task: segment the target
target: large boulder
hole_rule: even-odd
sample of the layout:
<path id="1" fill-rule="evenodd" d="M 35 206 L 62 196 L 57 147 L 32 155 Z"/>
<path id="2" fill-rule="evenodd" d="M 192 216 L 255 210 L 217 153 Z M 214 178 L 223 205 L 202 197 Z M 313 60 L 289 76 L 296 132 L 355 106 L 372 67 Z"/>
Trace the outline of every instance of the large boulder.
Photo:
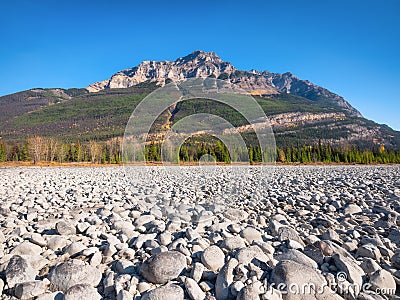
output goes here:
<path id="1" fill-rule="evenodd" d="M 346 214 L 347 216 L 347 214 L 351 215 L 356 214 L 362 212 L 362 208 L 359 206 L 355 204 L 348 204 L 344 209 L 344 214 Z"/>
<path id="2" fill-rule="evenodd" d="M 40 255 L 42 252 L 42 248 L 39 246 L 28 241 L 24 241 L 18 245 L 11 250 L 10 254 L 13 255 Z"/>
<path id="3" fill-rule="evenodd" d="M 68 288 L 64 296 L 64 300 L 83 300 L 81 299 L 90 300 L 98 300 L 102 299 L 101 295 L 97 292 L 97 289 L 90 285 L 86 284 L 78 284 Z"/>
<path id="4" fill-rule="evenodd" d="M 268 263 L 271 259 L 268 255 L 264 253 L 260 247 L 256 245 L 251 246 L 247 247 L 237 250 L 235 257 L 241 265 L 242 264 L 248 264 L 251 262 L 260 261 L 266 263 Z"/>
<path id="5" fill-rule="evenodd" d="M 47 286 L 46 286 L 45 282 L 41 281 L 33 281 L 29 282 L 26 282 L 16 285 L 14 293 L 17 298 L 20 299 L 31 299 L 40 295 L 44 294 L 46 291 Z"/>
<path id="6" fill-rule="evenodd" d="M 223 213 L 225 217 L 234 222 L 240 222 L 247 219 L 248 217 L 248 213 L 242 209 L 228 208 Z"/>
<path id="7" fill-rule="evenodd" d="M 302 246 L 304 247 L 305 244 L 304 243 L 298 234 L 296 230 L 288 226 L 283 226 L 278 229 L 278 239 L 281 241 L 285 241 L 289 240 L 290 241 L 294 241 L 298 243 Z"/>
<path id="8" fill-rule="evenodd" d="M 76 234 L 76 227 L 71 224 L 67 222 L 63 221 L 60 221 L 56 223 L 55 227 L 56 231 L 59 235 L 64 236 L 72 235 Z"/>
<path id="9" fill-rule="evenodd" d="M 182 288 L 178 285 L 174 284 L 168 284 L 163 286 L 162 286 L 152 290 L 144 294 L 141 298 L 143 300 L 172 300 L 170 299 L 177 300 L 183 300 L 184 298 L 184 292 Z"/>
<path id="10" fill-rule="evenodd" d="M 312 259 L 303 253 L 297 250 L 293 249 L 289 249 L 289 250 L 281 254 L 276 256 L 276 259 L 280 261 L 287 260 L 296 262 L 316 269 L 318 268 L 318 264 Z"/>
<path id="11" fill-rule="evenodd" d="M 240 236 L 246 240 L 249 244 L 252 244 L 254 240 L 255 241 L 263 241 L 261 233 L 259 230 L 251 226 L 249 226 L 245 228 L 240 232 Z"/>
<path id="12" fill-rule="evenodd" d="M 227 262 L 218 274 L 217 277 L 216 281 L 215 290 L 216 298 L 219 300 L 224 300 L 228 299 L 232 296 L 230 292 L 230 286 L 233 282 L 234 278 L 234 270 L 238 265 L 238 260 L 234 258 L 232 258 Z"/>
<path id="13" fill-rule="evenodd" d="M 356 261 L 350 254 L 346 255 L 336 253 L 332 256 L 334 261 L 334 262 L 339 271 L 345 272 L 347 280 L 351 283 L 355 284 L 359 287 L 363 286 L 363 282 L 365 275 L 365 274 L 362 268 L 358 265 Z"/>
<path id="14" fill-rule="evenodd" d="M 185 278 L 185 287 L 190 299 L 195 300 L 204 300 L 206 296 L 206 294 L 205 294 L 197 283 L 197 282 L 190 278 Z"/>
<path id="15" fill-rule="evenodd" d="M 370 279 L 371 289 L 378 292 L 379 291 L 384 291 L 389 295 L 394 295 L 396 291 L 396 282 L 391 273 L 383 269 L 382 269 L 375 271 L 370 277 Z"/>
<path id="16" fill-rule="evenodd" d="M 153 283 L 162 284 L 167 282 L 178 277 L 186 267 L 186 257 L 182 253 L 175 251 L 169 251 L 165 252 L 162 252 L 154 255 L 145 261 L 142 265 L 141 270 L 142 274 L 148 281 Z"/>
<path id="17" fill-rule="evenodd" d="M 72 260 L 64 263 L 58 264 L 51 272 L 49 276 L 50 283 L 50 289 L 53 291 L 61 291 L 65 292 L 71 287 L 78 284 L 85 284 L 90 286 L 95 287 L 99 284 L 102 278 L 102 273 L 96 268 L 92 266 L 84 264 L 83 262 L 76 260 Z"/>
<path id="18" fill-rule="evenodd" d="M 13 288 L 15 285 L 26 282 L 34 281 L 36 277 L 37 273 L 32 267 L 28 261 L 22 257 L 18 255 L 14 255 L 10 260 L 5 271 L 6 281 L 9 287 L 9 288 Z"/>
<path id="19" fill-rule="evenodd" d="M 214 271 L 218 271 L 224 266 L 225 262 L 225 256 L 223 252 L 218 246 L 214 245 L 211 246 L 205 249 L 201 256 L 201 260 L 204 265 L 210 270 Z"/>
<path id="20" fill-rule="evenodd" d="M 284 287 L 283 299 L 288 300 L 315 300 L 313 299 L 322 300 L 327 299 L 331 300 L 336 299 L 343 299 L 336 294 L 329 288 L 325 278 L 319 271 L 309 266 L 292 261 L 286 261 L 288 260 L 279 262 L 272 272 L 270 281 L 274 284 L 274 288 L 279 287 Z"/>

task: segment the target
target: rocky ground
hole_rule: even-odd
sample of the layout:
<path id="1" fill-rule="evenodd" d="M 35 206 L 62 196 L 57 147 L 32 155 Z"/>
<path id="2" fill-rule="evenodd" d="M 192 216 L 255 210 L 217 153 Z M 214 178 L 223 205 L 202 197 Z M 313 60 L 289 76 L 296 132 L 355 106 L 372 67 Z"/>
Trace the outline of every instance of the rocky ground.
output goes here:
<path id="1" fill-rule="evenodd" d="M 149 170 L 142 167 L 52 168 L 4 168 L 0 170 L 0 281 L 1 299 L 141 299 L 145 300 L 180 299 L 241 299 L 398 299 L 396 288 L 400 281 L 400 231 L 398 217 L 400 209 L 400 166 L 373 166 L 363 167 L 347 166 L 343 167 L 276 167 L 274 174 L 268 173 L 269 181 L 259 177 L 267 176 L 257 167 L 248 169 L 241 174 L 222 167 L 153 168 Z"/>

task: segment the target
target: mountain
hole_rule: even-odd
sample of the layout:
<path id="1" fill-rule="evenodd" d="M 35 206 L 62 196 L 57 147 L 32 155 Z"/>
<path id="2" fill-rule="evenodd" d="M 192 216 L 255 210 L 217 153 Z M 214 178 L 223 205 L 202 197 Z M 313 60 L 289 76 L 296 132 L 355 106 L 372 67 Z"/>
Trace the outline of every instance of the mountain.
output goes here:
<path id="1" fill-rule="evenodd" d="M 366 119 L 342 97 L 322 87 L 301 79 L 290 73 L 279 74 L 266 71 L 251 70 L 247 71 L 239 70 L 230 63 L 224 61 L 214 52 L 197 51 L 173 61 L 145 61 L 135 67 L 117 72 L 108 79 L 93 83 L 85 89 L 34 89 L 0 97 L 0 119 L 1 123 L 0 134 L 3 139 L 12 142 L 20 142 L 33 135 L 54 136 L 71 141 L 104 140 L 123 135 L 125 126 L 135 106 L 147 95 L 160 86 L 188 78 L 211 77 L 230 82 L 251 93 L 266 113 L 274 130 L 278 145 L 294 145 L 313 144 L 321 141 L 336 144 L 356 145 L 362 147 L 374 147 L 382 144 L 386 147 L 400 149 L 400 133 L 388 127 Z M 210 103 L 206 100 L 192 100 L 178 103 L 174 108 L 167 111 L 158 119 L 157 126 L 161 129 L 169 122 L 175 122 L 184 117 L 193 113 L 206 112 L 220 115 L 236 126 L 245 128 L 245 124 L 227 107 L 218 103 Z"/>
<path id="2" fill-rule="evenodd" d="M 198 50 L 184 57 L 179 58 L 173 62 L 169 61 L 145 61 L 136 67 L 118 72 L 109 79 L 93 83 L 87 87 L 89 92 L 97 92 L 104 89 L 127 88 L 147 81 L 154 82 L 162 86 L 169 82 L 174 82 L 189 78 L 203 78 L 212 77 L 228 81 L 249 92 L 254 95 L 262 96 L 283 93 L 288 93 L 303 97 L 312 100 L 329 100 L 346 109 L 350 115 L 361 117 L 361 114 L 340 96 L 333 93 L 306 80 L 301 80 L 289 72 L 283 74 L 271 73 L 267 71 L 262 72 L 253 70 L 249 71 L 241 71 L 237 69 L 228 62 L 224 62 L 215 52 L 206 52 Z"/>

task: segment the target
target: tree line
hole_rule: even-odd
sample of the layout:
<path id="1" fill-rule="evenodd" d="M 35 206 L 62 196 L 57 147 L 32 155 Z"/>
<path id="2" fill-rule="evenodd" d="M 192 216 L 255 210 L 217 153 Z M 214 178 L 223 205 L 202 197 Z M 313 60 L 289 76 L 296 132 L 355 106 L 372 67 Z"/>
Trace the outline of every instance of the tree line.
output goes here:
<path id="1" fill-rule="evenodd" d="M 54 138 L 50 138 L 38 136 L 35 136 L 27 139 L 25 143 L 8 144 L 4 141 L 0 142 L 0 162 L 15 161 L 31 161 L 35 164 L 39 162 L 56 162 L 60 163 L 71 162 L 112 163 L 121 163 L 122 159 L 121 146 L 122 138 L 113 138 L 104 142 L 102 141 L 75 142 L 67 143 Z"/>
<path id="2" fill-rule="evenodd" d="M 381 164 L 390 163 L 400 163 L 400 151 L 390 150 L 386 150 L 383 145 L 378 145 L 370 149 L 361 149 L 353 145 L 349 145 L 333 146 L 329 143 L 324 144 L 320 142 L 315 145 L 307 146 L 294 146 L 282 148 L 277 148 L 277 162 L 296 163 L 337 163 L 364 164 L 383 163 Z"/>
<path id="3" fill-rule="evenodd" d="M 178 162 L 199 162 L 204 155 L 212 156 L 217 162 L 228 163 L 246 161 L 253 163 L 258 163 L 262 161 L 275 161 L 285 163 L 349 163 L 354 164 L 389 163 L 400 163 L 400 151 L 388 150 L 381 144 L 372 149 L 361 149 L 355 146 L 334 146 L 329 143 L 320 142 L 314 145 L 304 145 L 277 147 L 276 150 L 266 149 L 262 151 L 260 147 L 251 145 L 246 149 L 229 149 L 219 140 L 212 142 L 197 142 L 190 140 L 181 145 L 177 158 Z M 106 141 L 100 141 L 74 142 L 68 143 L 52 138 L 34 136 L 19 144 L 9 144 L 4 141 L 0 141 L 0 162 L 15 161 L 30 161 L 35 164 L 39 162 L 56 162 L 60 163 L 71 162 L 85 162 L 107 164 L 118 164 L 123 162 L 123 156 L 121 148 L 123 138 L 113 138 Z M 149 142 L 145 147 L 145 153 L 137 153 L 135 161 L 162 161 L 161 144 L 156 142 Z"/>

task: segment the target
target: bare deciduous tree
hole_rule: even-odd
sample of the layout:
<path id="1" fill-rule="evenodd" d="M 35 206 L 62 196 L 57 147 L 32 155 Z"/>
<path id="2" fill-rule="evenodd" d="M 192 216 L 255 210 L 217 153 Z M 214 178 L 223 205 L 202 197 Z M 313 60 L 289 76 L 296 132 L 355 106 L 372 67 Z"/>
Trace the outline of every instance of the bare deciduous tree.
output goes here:
<path id="1" fill-rule="evenodd" d="M 121 138 L 115 137 L 117 138 L 112 138 L 106 142 L 107 148 L 108 148 L 110 163 L 112 163 L 119 162 L 121 157 Z"/>
<path id="2" fill-rule="evenodd" d="M 38 136 L 34 136 L 34 137 L 28 139 L 29 147 L 29 151 L 32 158 L 33 158 L 34 164 L 37 164 L 37 162 L 41 161 L 44 153 L 45 151 L 45 139 L 42 137 Z"/>
<path id="3" fill-rule="evenodd" d="M 102 152 L 102 148 L 100 144 L 95 141 L 89 141 L 88 148 L 89 148 L 89 152 L 91 160 L 92 163 L 99 162 Z"/>
<path id="4" fill-rule="evenodd" d="M 58 141 L 53 138 L 49 138 L 48 141 L 48 157 L 51 162 L 54 161 L 57 151 L 58 145 Z"/>

